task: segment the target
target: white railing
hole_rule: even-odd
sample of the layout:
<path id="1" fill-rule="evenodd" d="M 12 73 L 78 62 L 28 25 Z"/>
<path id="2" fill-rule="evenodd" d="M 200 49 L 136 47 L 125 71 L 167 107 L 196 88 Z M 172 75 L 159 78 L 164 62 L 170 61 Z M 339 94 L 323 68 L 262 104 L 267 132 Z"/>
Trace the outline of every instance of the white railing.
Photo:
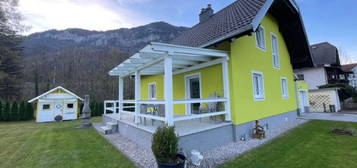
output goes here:
<path id="1" fill-rule="evenodd" d="M 137 101 L 133 100 L 125 100 L 121 101 L 115 100 L 105 100 L 104 103 L 104 114 L 107 114 L 107 111 L 111 111 L 114 113 L 119 113 L 120 117 L 120 113 L 125 114 L 131 115 L 135 117 L 140 117 L 168 122 L 167 121 L 166 113 L 165 116 L 160 116 L 149 114 L 143 114 L 139 112 L 131 111 L 126 110 L 129 109 L 134 109 L 136 105 L 150 104 L 151 105 L 164 105 L 166 101 L 162 100 L 141 100 Z M 197 114 L 184 115 L 180 116 L 175 116 L 174 118 L 174 122 L 179 121 L 196 119 L 209 117 L 222 115 L 226 115 L 230 112 L 225 109 L 222 111 L 210 111 L 205 113 Z M 229 102 L 227 98 L 215 98 L 213 99 L 189 99 L 175 100 L 174 99 L 173 104 L 184 104 L 189 105 L 195 103 L 218 103 L 220 102 L 225 103 Z M 119 109 L 119 102 L 123 105 L 122 109 Z M 140 107 L 139 110 L 141 110 Z"/>

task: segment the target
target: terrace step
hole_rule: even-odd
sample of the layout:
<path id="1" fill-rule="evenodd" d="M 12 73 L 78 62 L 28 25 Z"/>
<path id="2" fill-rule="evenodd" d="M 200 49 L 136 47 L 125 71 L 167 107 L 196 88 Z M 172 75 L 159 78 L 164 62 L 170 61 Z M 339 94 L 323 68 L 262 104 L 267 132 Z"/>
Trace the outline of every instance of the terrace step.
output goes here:
<path id="1" fill-rule="evenodd" d="M 108 134 L 112 134 L 113 132 L 111 128 L 107 126 L 103 126 L 101 127 L 100 127 L 102 132 L 106 135 Z"/>
<path id="2" fill-rule="evenodd" d="M 118 124 L 113 122 L 106 122 L 106 126 L 109 128 L 111 128 L 112 132 L 113 133 L 118 132 Z"/>

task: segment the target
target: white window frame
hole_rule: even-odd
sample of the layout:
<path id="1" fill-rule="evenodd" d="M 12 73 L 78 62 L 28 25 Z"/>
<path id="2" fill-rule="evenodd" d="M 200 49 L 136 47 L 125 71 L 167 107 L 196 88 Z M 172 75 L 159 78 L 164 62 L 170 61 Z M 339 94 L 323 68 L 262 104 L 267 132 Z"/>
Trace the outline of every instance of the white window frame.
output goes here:
<path id="1" fill-rule="evenodd" d="M 257 32 L 256 30 L 255 35 L 256 47 L 264 51 L 266 51 L 266 40 L 265 33 L 265 29 L 264 27 L 260 25 L 257 29 Z M 260 46 L 258 41 L 258 37 L 257 34 L 258 34 L 260 29 L 262 29 L 262 33 L 263 31 L 262 36 L 263 38 L 262 41 L 263 39 L 262 44 L 264 46 Z"/>
<path id="2" fill-rule="evenodd" d="M 254 71 L 252 71 L 252 85 L 253 93 L 253 97 L 255 101 L 260 101 L 265 100 L 265 91 L 264 80 L 264 76 L 262 72 Z M 257 95 L 255 89 L 256 84 L 254 78 L 255 75 L 260 75 L 261 77 L 261 85 L 258 84 L 258 88 L 261 93 L 262 94 Z"/>
<path id="3" fill-rule="evenodd" d="M 273 66 L 274 68 L 279 69 L 280 69 L 281 65 L 280 63 L 279 48 L 279 42 L 277 37 L 272 31 L 271 33 L 270 31 L 271 37 L 272 52 Z M 276 53 L 274 53 L 274 44 L 273 39 L 277 40 L 276 41 Z M 277 63 L 276 61 L 277 59 Z"/>
<path id="4" fill-rule="evenodd" d="M 156 82 L 151 82 L 153 83 L 149 83 L 148 86 L 148 99 L 151 100 L 156 100 L 157 98 L 157 87 Z M 152 97 L 152 87 L 150 86 L 154 85 L 155 87 L 155 97 Z"/>
<path id="5" fill-rule="evenodd" d="M 202 82 L 201 73 L 199 72 L 191 74 L 189 74 L 184 76 L 185 80 L 184 79 L 185 91 L 185 98 L 187 99 L 191 99 L 190 96 L 191 96 L 190 93 L 189 79 L 193 78 L 198 77 L 200 86 L 199 85 L 200 89 L 200 99 L 202 99 L 203 98 L 202 93 Z M 186 115 L 190 115 L 192 114 L 191 109 L 191 104 L 187 104 L 185 105 L 186 111 Z"/>
<path id="6" fill-rule="evenodd" d="M 289 92 L 288 81 L 286 77 L 281 77 L 280 80 L 281 90 L 282 98 L 286 98 L 285 99 L 289 98 Z M 284 88 L 283 83 L 284 79 L 285 80 L 286 88 Z"/>

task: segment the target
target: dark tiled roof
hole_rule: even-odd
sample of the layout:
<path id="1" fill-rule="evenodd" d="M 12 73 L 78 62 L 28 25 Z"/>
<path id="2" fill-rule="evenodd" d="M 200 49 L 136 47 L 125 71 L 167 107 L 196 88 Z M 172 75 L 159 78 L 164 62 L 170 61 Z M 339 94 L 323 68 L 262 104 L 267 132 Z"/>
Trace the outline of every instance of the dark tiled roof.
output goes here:
<path id="1" fill-rule="evenodd" d="M 238 0 L 211 16 L 211 18 L 205 21 L 194 26 L 170 43 L 174 44 L 194 47 L 198 47 L 207 43 L 218 39 L 231 33 L 238 31 L 246 26 L 250 25 L 257 14 L 262 7 L 266 0 Z"/>
<path id="2" fill-rule="evenodd" d="M 320 66 L 328 64 L 331 65 L 335 65 L 339 66 L 340 64 L 337 48 L 333 45 L 327 42 L 324 42 L 322 43 L 315 44 L 310 46 L 311 50 L 313 59 L 315 66 Z"/>
<path id="3" fill-rule="evenodd" d="M 353 63 L 351 64 L 346 64 L 341 66 L 341 69 L 346 72 L 352 71 L 353 68 L 357 66 L 357 63 Z"/>

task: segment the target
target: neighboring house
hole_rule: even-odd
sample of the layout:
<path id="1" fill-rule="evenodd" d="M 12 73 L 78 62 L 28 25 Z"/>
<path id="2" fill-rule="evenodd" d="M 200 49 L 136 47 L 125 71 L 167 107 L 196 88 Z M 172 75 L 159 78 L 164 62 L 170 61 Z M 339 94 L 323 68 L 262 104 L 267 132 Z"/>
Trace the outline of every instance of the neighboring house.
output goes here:
<path id="1" fill-rule="evenodd" d="M 275 130 L 296 119 L 297 115 L 298 105 L 293 68 L 313 67 L 308 41 L 305 32 L 299 9 L 293 0 L 238 0 L 215 14 L 210 6 L 201 11 L 199 23 L 177 38 L 170 44 L 156 43 L 152 42 L 109 72 L 110 76 L 119 76 L 119 100 L 105 101 L 105 109 L 104 121 L 108 124 L 102 128 L 106 133 L 118 129 L 119 133 L 146 148 L 150 148 L 152 134 L 157 127 L 165 123 L 171 126 L 175 125 L 176 132 L 180 137 L 179 146 L 188 154 L 192 148 L 203 151 L 241 139 L 251 137 L 256 120 L 260 120 L 260 124 L 267 129 Z M 123 77 L 135 75 L 135 100 L 123 100 Z"/>
<path id="2" fill-rule="evenodd" d="M 79 102 L 84 100 L 72 92 L 60 86 L 57 87 L 52 89 L 44 93 L 39 96 L 28 101 L 30 103 L 36 103 L 36 122 L 50 122 L 55 121 L 55 117 L 59 115 L 62 116 L 63 120 L 74 120 L 78 118 L 79 110 Z"/>
<path id="3" fill-rule="evenodd" d="M 348 64 L 342 65 L 341 69 L 347 73 L 346 77 L 348 81 L 349 85 L 355 88 L 357 88 L 357 63 L 351 63 L 353 64 Z"/>
<path id="4" fill-rule="evenodd" d="M 338 52 L 337 48 L 333 45 L 327 42 L 311 45 L 311 51 L 315 67 L 305 68 L 301 68 L 293 70 L 297 76 L 301 80 L 305 80 L 309 85 L 309 89 L 318 89 L 319 86 L 328 84 L 339 83 L 347 83 L 345 76 L 346 73 L 341 69 L 340 61 Z"/>

